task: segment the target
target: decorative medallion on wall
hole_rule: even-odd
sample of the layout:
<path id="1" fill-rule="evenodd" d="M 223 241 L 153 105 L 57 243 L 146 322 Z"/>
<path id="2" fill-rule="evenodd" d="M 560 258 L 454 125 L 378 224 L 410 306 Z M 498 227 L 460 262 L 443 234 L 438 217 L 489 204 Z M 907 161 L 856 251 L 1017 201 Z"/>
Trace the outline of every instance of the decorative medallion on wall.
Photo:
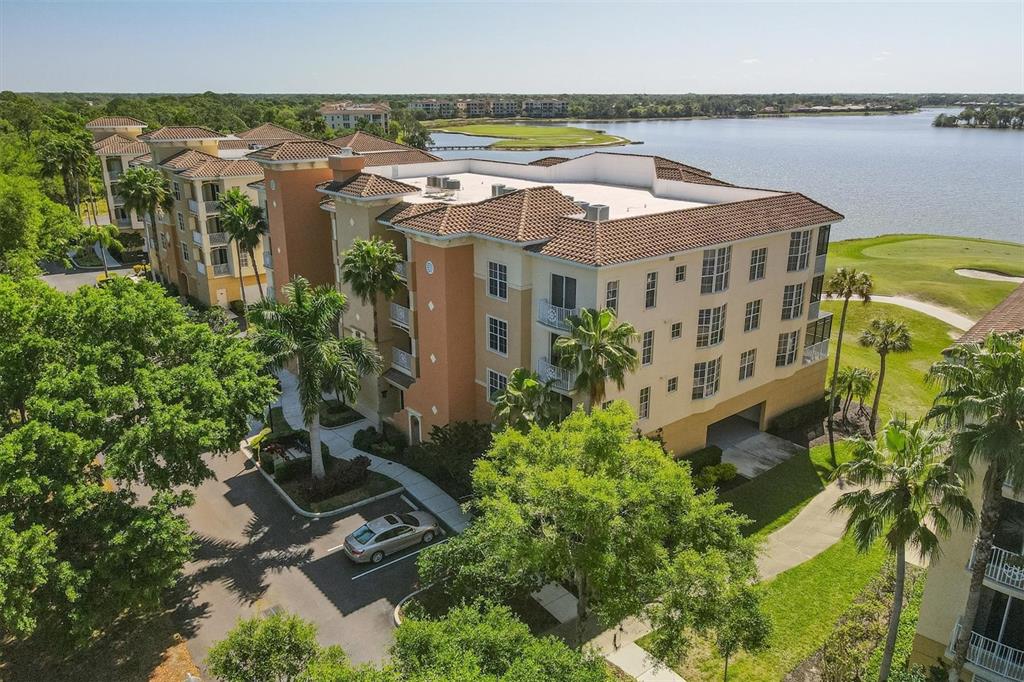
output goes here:
<path id="1" fill-rule="evenodd" d="M 427 260 L 425 264 L 425 269 L 427 274 L 430 275 L 434 274 L 434 265 L 431 260 Z"/>

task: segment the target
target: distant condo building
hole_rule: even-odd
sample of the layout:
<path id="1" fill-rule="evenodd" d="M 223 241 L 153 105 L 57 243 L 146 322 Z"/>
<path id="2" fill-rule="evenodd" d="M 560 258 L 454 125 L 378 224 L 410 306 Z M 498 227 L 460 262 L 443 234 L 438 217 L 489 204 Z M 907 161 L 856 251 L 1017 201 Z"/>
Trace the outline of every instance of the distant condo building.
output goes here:
<path id="1" fill-rule="evenodd" d="M 373 103 L 354 103 L 350 101 L 325 103 L 318 110 L 330 130 L 339 130 L 354 129 L 358 121 L 365 121 L 379 125 L 386 130 L 390 122 L 391 109 L 389 105 L 383 102 Z"/>
<path id="2" fill-rule="evenodd" d="M 566 101 L 554 99 L 540 99 L 538 100 L 527 100 L 523 102 L 522 109 L 522 114 L 527 117 L 545 118 L 556 117 L 565 117 L 568 113 L 568 104 Z"/>
<path id="3" fill-rule="evenodd" d="M 520 115 L 521 111 L 521 106 L 519 102 L 512 100 L 491 100 L 489 103 L 489 115 L 495 117 L 512 117 Z"/>
<path id="4" fill-rule="evenodd" d="M 269 295 L 280 296 L 281 286 L 297 274 L 346 292 L 350 305 L 339 333 L 373 340 L 389 365 L 382 377 L 366 377 L 355 407 L 375 423 L 389 422 L 417 443 L 435 426 L 458 420 L 491 420 L 494 402 L 515 368 L 526 367 L 549 379 L 568 407 L 584 400 L 573 389 L 576 373 L 559 365 L 556 340 L 569 333 L 571 319 L 583 308 L 610 308 L 638 329 L 639 370 L 627 376 L 623 390 L 609 384 L 606 400 L 625 399 L 636 409 L 640 431 L 658 436 L 678 455 L 706 446 L 712 426 L 737 420 L 762 430 L 785 411 L 822 398 L 832 320 L 819 307 L 831 226 L 843 216 L 799 193 L 737 186 L 695 167 L 659 157 L 598 152 L 571 159 L 551 157 L 527 164 L 471 159 L 445 160 L 362 132 L 329 142 L 289 141 L 253 152 L 247 158 L 261 165 L 264 179 L 252 184 L 269 215 L 271 247 L 265 250 Z M 396 269 L 405 286 L 391 298 L 363 303 L 341 280 L 340 261 L 354 239 L 391 240 L 403 258 Z"/>
<path id="5" fill-rule="evenodd" d="M 413 111 L 423 112 L 427 117 L 432 119 L 453 117 L 455 113 L 455 108 L 452 101 L 433 99 L 417 100 L 409 103 L 408 108 Z"/>
<path id="6" fill-rule="evenodd" d="M 489 101 L 485 100 L 466 99 L 464 100 L 458 100 L 455 105 L 457 114 L 461 117 L 473 118 L 476 117 L 485 117 L 489 115 L 490 110 Z"/>

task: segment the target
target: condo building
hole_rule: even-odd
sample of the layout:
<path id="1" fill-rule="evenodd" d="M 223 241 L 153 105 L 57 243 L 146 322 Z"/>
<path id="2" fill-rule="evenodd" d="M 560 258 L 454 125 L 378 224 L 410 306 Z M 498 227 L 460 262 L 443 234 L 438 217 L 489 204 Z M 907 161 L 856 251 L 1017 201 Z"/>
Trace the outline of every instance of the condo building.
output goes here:
<path id="1" fill-rule="evenodd" d="M 455 112 L 455 106 L 451 101 L 432 98 L 430 99 L 411 101 L 407 107 L 413 111 L 423 112 L 429 119 L 446 118 L 450 118 L 454 116 Z"/>
<path id="2" fill-rule="evenodd" d="M 985 571 L 977 616 L 970 635 L 963 678 L 966 682 L 1024 682 L 1024 491 L 1016 491 L 1007 483 L 1002 488 L 1000 522 L 994 537 L 992 554 Z M 968 598 L 977 532 L 960 530 L 942 544 L 942 554 L 929 566 L 910 663 L 927 667 L 953 661 L 956 642 L 961 631 L 960 621 Z M 992 332 L 1012 332 L 1024 330 L 1024 285 L 1021 285 L 961 337 L 958 343 L 976 343 Z M 976 510 L 980 511 L 985 473 L 975 468 L 970 494 Z"/>
<path id="3" fill-rule="evenodd" d="M 88 122 L 85 127 L 93 136 L 93 151 L 99 157 L 110 223 L 115 225 L 122 230 L 133 230 L 141 232 L 143 225 L 142 219 L 124 208 L 124 201 L 117 191 L 117 181 L 123 171 L 127 169 L 131 161 L 149 152 L 146 144 L 138 139 L 147 125 L 142 121 L 129 117 L 101 117 Z"/>
<path id="4" fill-rule="evenodd" d="M 489 115 L 490 109 L 490 101 L 483 99 L 463 99 L 457 101 L 455 105 L 457 115 L 461 117 L 484 117 Z"/>
<path id="5" fill-rule="evenodd" d="M 568 102 L 563 100 L 551 99 L 541 99 L 537 100 L 527 100 L 522 103 L 522 114 L 527 117 L 534 117 L 545 118 L 566 116 L 568 112 Z"/>
<path id="6" fill-rule="evenodd" d="M 353 129 L 359 121 L 365 121 L 379 125 L 386 130 L 390 122 L 391 109 L 389 105 L 383 102 L 371 103 L 354 103 L 350 101 L 325 103 L 320 107 L 319 111 L 329 129 L 334 130 Z"/>
<path id="7" fill-rule="evenodd" d="M 417 443 L 435 426 L 457 420 L 491 420 L 494 400 L 514 368 L 527 367 L 552 380 L 568 406 L 584 400 L 573 392 L 574 373 L 559 367 L 555 343 L 581 308 L 610 308 L 638 329 L 639 369 L 627 377 L 623 390 L 608 385 L 607 400 L 623 399 L 634 405 L 642 432 L 659 435 L 677 455 L 705 446 L 709 426 L 737 415 L 764 429 L 778 414 L 822 397 L 832 317 L 818 309 L 831 227 L 842 215 L 798 193 L 738 187 L 691 166 L 658 157 L 598 152 L 569 160 L 553 157 L 528 164 L 470 159 L 446 160 L 417 158 L 418 150 L 369 150 L 372 135 L 324 143 L 285 143 L 249 155 L 264 167 L 265 178 L 258 189 L 270 215 L 272 287 L 312 266 L 296 252 L 316 254 L 314 281 L 332 282 L 350 297 L 340 333 L 373 339 L 390 366 L 382 377 L 366 378 L 356 407 L 373 421 L 388 421 Z M 406 285 L 395 297 L 362 303 L 342 282 L 339 261 L 354 240 L 372 237 L 393 241 L 403 258 L 397 270 Z M 324 218 L 313 221 L 309 206 L 317 205 Z"/>

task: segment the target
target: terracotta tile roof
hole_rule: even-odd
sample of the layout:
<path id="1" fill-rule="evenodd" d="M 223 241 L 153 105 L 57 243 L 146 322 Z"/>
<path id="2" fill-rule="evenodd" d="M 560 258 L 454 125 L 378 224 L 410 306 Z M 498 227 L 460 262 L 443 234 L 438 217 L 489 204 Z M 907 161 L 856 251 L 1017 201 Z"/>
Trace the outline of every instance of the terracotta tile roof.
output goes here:
<path id="1" fill-rule="evenodd" d="M 731 184 L 712 177 L 710 172 L 705 170 L 684 164 L 661 157 L 655 156 L 654 159 L 656 175 L 659 179 L 664 179 L 687 182 L 723 186 L 732 186 Z"/>
<path id="2" fill-rule="evenodd" d="M 447 206 L 441 202 L 411 203 L 403 201 L 389 208 L 377 216 L 377 221 L 383 223 L 398 223 L 410 217 Z"/>
<path id="3" fill-rule="evenodd" d="M 279 143 L 248 154 L 247 158 L 259 161 L 293 161 L 317 159 L 325 159 L 332 154 L 336 154 L 340 151 L 340 147 L 326 142 L 318 141 L 289 141 Z"/>
<path id="4" fill-rule="evenodd" d="M 329 143 L 341 147 L 350 147 L 353 151 L 358 153 L 384 151 L 405 151 L 413 148 L 369 133 L 358 131 L 347 135 L 329 140 Z"/>
<path id="5" fill-rule="evenodd" d="M 334 198 L 328 197 L 320 201 L 319 205 L 322 210 L 335 211 Z"/>
<path id="6" fill-rule="evenodd" d="M 101 117 L 91 120 L 85 124 L 85 129 L 113 127 L 147 127 L 145 122 L 135 118 L 124 116 L 114 116 L 110 117 Z"/>
<path id="7" fill-rule="evenodd" d="M 144 165 L 148 164 L 152 162 L 152 153 L 147 153 L 140 156 L 134 158 L 129 161 L 129 165 L 134 166 L 140 165 Z"/>
<path id="8" fill-rule="evenodd" d="M 419 188 L 405 183 L 378 175 L 367 173 L 358 173 L 342 181 L 331 181 L 318 184 L 316 189 L 322 192 L 362 198 L 372 198 L 399 195 L 419 192 Z"/>
<path id="9" fill-rule="evenodd" d="M 547 156 L 531 161 L 528 165 L 547 167 L 557 165 L 566 161 L 571 160 L 567 157 L 551 156 Z"/>
<path id="10" fill-rule="evenodd" d="M 1024 284 L 1021 284 L 993 309 L 985 315 L 958 339 L 958 343 L 976 343 L 981 341 L 991 332 L 1009 332 L 1024 331 Z"/>
<path id="11" fill-rule="evenodd" d="M 833 222 L 842 219 L 842 215 L 798 193 L 789 193 L 780 195 L 654 214 L 597 222 L 567 217 L 559 218 L 554 238 L 536 250 L 542 254 L 590 265 L 606 265 L 650 258 L 777 232 Z"/>
<path id="12" fill-rule="evenodd" d="M 356 154 L 366 159 L 365 166 L 367 167 L 393 165 L 401 165 L 415 163 L 423 163 L 441 160 L 440 158 L 419 149 L 410 149 L 407 151 L 391 151 Z"/>
<path id="13" fill-rule="evenodd" d="M 520 190 L 471 204 L 454 205 L 438 204 L 434 209 L 420 211 L 412 215 L 398 215 L 389 220 L 391 224 L 441 236 L 472 233 L 489 236 L 513 242 L 534 242 L 552 237 L 562 216 L 581 213 L 579 207 L 567 197 L 550 186 L 540 186 Z"/>
<path id="14" fill-rule="evenodd" d="M 149 151 L 149 146 L 142 142 L 116 133 L 103 138 L 93 144 L 94 151 L 98 156 L 117 155 L 138 155 L 143 154 Z"/>
<path id="15" fill-rule="evenodd" d="M 279 141 L 290 140 L 307 140 L 312 139 L 307 136 L 281 126 L 271 123 L 264 123 L 251 129 L 235 133 L 234 136 L 240 139 L 249 140 L 274 139 Z"/>
<path id="16" fill-rule="evenodd" d="M 263 168 L 255 161 L 248 159 L 215 159 L 201 162 L 179 172 L 182 177 L 193 178 L 215 178 L 230 177 L 263 176 Z"/>
<path id="17" fill-rule="evenodd" d="M 182 126 L 166 126 L 140 136 L 140 139 L 148 141 L 164 141 L 216 139 L 226 137 L 222 134 L 204 127 Z"/>
<path id="18" fill-rule="evenodd" d="M 185 149 L 165 159 L 159 165 L 176 171 L 190 168 L 199 164 L 211 161 L 220 161 L 219 157 L 214 156 L 198 150 L 190 149 Z"/>

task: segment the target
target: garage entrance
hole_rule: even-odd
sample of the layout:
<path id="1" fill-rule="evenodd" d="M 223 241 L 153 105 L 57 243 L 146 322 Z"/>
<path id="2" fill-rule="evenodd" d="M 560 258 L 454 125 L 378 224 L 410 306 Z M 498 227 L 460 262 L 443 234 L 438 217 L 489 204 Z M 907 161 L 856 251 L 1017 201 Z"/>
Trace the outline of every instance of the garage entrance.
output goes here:
<path id="1" fill-rule="evenodd" d="M 707 441 L 709 445 L 715 445 L 722 449 L 722 462 L 735 465 L 739 474 L 747 478 L 753 478 L 795 455 L 804 452 L 804 448 L 789 441 L 761 431 L 760 426 L 764 403 L 760 403 L 710 425 L 707 430 Z"/>

